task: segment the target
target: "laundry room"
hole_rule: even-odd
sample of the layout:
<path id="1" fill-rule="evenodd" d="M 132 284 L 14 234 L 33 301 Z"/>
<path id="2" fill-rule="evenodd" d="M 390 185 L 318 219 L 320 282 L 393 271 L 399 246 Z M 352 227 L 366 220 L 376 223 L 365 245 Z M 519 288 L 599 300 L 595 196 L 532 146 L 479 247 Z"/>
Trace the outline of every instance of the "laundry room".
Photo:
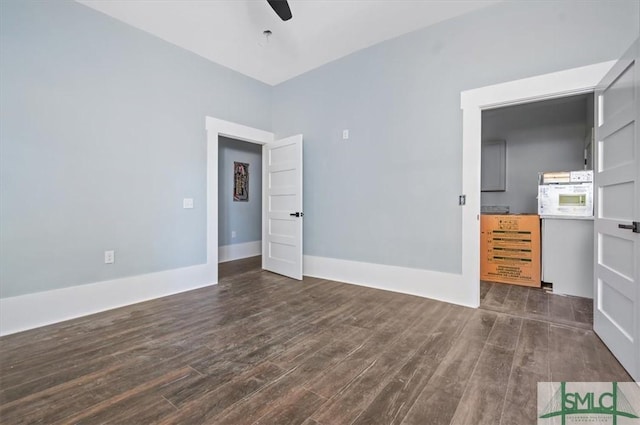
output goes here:
<path id="1" fill-rule="evenodd" d="M 481 209 L 481 280 L 543 288 L 558 294 L 593 298 L 593 174 L 592 170 L 593 146 L 593 92 L 578 95 L 528 103 L 484 111 L 482 117 Z"/>

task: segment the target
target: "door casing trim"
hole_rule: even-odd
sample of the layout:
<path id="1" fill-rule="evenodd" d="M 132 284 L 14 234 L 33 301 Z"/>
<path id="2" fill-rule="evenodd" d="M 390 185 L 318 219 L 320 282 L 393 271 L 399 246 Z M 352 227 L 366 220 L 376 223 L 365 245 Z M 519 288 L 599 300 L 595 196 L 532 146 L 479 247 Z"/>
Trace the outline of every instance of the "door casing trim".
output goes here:
<path id="1" fill-rule="evenodd" d="M 219 259 L 218 234 L 218 173 L 219 135 L 242 141 L 263 145 L 274 141 L 274 134 L 270 132 L 224 120 L 207 116 L 206 120 L 207 140 L 207 263 L 213 271 L 211 276 L 216 283 L 218 279 L 218 263 Z M 262 216 L 261 222 L 264 223 L 265 208 L 261 205 Z M 263 179 L 263 188 L 266 183 Z"/>

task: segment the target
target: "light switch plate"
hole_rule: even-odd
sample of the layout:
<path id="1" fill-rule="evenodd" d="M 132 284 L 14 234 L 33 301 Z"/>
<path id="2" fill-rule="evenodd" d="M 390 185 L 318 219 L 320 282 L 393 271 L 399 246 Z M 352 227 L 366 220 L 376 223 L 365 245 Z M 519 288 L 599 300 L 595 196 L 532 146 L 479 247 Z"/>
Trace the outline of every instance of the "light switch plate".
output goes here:
<path id="1" fill-rule="evenodd" d="M 190 209 L 194 208 L 194 203 L 193 198 L 184 198 L 183 201 L 183 208 L 186 209 Z"/>

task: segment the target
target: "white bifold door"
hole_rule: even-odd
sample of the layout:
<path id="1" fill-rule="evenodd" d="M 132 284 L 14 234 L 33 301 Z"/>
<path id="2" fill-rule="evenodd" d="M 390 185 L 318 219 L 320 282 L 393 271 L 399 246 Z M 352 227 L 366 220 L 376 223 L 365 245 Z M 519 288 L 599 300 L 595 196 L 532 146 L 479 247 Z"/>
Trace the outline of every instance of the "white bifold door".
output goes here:
<path id="1" fill-rule="evenodd" d="M 596 143 L 594 167 L 595 197 L 595 253 L 594 330 L 635 380 L 640 382 L 640 125 L 640 68 L 638 64 L 640 56 L 640 39 L 632 47 L 605 77 L 596 90 Z"/>
<path id="2" fill-rule="evenodd" d="M 296 135 L 287 138 L 263 145 L 263 185 L 264 189 L 263 198 L 264 217 L 263 228 L 263 269 L 287 276 L 301 281 L 303 272 L 302 252 L 303 234 L 303 215 L 302 208 L 303 202 L 302 135 Z"/>

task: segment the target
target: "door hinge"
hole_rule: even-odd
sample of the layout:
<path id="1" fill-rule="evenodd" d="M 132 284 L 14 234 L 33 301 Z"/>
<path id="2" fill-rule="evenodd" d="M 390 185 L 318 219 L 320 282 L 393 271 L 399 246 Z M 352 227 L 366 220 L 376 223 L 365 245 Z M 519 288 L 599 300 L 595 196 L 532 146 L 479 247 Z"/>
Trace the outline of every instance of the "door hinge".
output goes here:
<path id="1" fill-rule="evenodd" d="M 466 205 L 466 195 L 459 195 L 459 205 L 462 206 Z"/>

